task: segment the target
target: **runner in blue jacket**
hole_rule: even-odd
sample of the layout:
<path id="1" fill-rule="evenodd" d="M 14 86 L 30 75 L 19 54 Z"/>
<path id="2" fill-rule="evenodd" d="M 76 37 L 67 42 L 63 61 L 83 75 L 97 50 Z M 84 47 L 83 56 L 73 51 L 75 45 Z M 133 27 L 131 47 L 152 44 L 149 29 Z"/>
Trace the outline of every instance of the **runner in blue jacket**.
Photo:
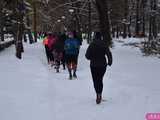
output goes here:
<path id="1" fill-rule="evenodd" d="M 69 73 L 69 77 L 70 81 L 73 77 L 76 78 L 77 78 L 76 72 L 77 68 L 78 55 L 79 53 L 80 43 L 75 37 L 74 39 L 74 34 L 71 32 L 70 32 L 68 37 L 70 37 L 66 40 L 65 41 L 65 46 L 64 44 L 65 54 L 65 58 L 67 66 Z"/>

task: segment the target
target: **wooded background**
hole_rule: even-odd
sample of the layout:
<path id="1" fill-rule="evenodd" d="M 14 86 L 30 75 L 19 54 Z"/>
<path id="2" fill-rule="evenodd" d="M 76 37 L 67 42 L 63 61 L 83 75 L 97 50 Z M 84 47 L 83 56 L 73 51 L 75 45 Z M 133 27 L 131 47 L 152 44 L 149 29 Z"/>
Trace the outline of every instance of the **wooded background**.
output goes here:
<path id="1" fill-rule="evenodd" d="M 109 47 L 112 43 L 112 38 L 116 38 L 123 37 L 123 38 L 132 37 L 145 38 L 145 41 L 143 43 L 143 51 L 148 54 L 153 54 L 151 53 L 160 54 L 160 41 L 159 37 L 160 29 L 160 0 L 0 0 L 0 41 L 5 41 L 4 36 L 6 34 L 12 34 L 15 40 L 16 47 L 18 52 L 17 56 L 21 57 L 20 53 L 23 52 L 23 43 L 22 39 L 24 38 L 24 41 L 27 41 L 26 34 L 29 36 L 30 43 L 33 43 L 37 41 L 37 38 L 40 33 L 49 32 L 60 32 L 75 30 L 80 33 L 84 33 L 88 34 L 88 40 L 91 40 L 91 33 L 97 31 L 101 31 L 106 42 Z M 35 34 L 32 37 L 32 31 Z"/>

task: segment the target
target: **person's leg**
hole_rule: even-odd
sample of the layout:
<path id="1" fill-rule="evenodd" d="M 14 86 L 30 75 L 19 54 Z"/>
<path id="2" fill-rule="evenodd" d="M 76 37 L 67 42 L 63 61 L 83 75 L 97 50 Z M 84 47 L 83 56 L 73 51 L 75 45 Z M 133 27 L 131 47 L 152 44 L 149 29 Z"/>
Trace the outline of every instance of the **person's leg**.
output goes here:
<path id="1" fill-rule="evenodd" d="M 99 104 L 100 103 L 102 98 L 103 84 L 103 77 L 105 73 L 106 69 L 106 67 L 91 67 L 91 72 L 93 80 L 94 87 L 96 92 L 97 97 L 96 100 L 97 104 Z"/>
<path id="2" fill-rule="evenodd" d="M 97 83 L 97 94 L 96 103 L 99 104 L 101 103 L 102 98 L 103 84 L 103 77 L 106 71 L 106 67 L 101 67 L 103 68 L 99 68 L 99 79 Z"/>
<path id="3" fill-rule="evenodd" d="M 102 67 L 100 68 L 99 69 L 99 75 L 98 86 L 97 84 L 98 88 L 98 92 L 97 90 L 98 94 L 102 94 L 103 88 L 103 78 L 106 71 L 106 67 Z"/>
<path id="4" fill-rule="evenodd" d="M 48 54 L 50 65 L 52 62 L 52 55 L 50 51 L 48 49 Z"/>
<path id="5" fill-rule="evenodd" d="M 58 52 L 55 53 L 55 57 L 56 61 L 55 59 L 56 63 L 56 72 L 59 72 L 60 64 L 60 59 L 61 61 L 60 57 L 60 53 Z"/>
<path id="6" fill-rule="evenodd" d="M 49 56 L 49 51 L 47 45 L 45 45 L 45 50 L 48 63 L 48 65 L 50 61 Z"/>
<path id="7" fill-rule="evenodd" d="M 99 74 L 98 68 L 94 67 L 90 67 L 91 69 L 91 73 L 94 87 L 96 93 L 100 92 L 99 91 L 98 89 L 99 87 L 98 86 Z"/>
<path id="8" fill-rule="evenodd" d="M 63 52 L 61 61 L 63 66 L 64 71 L 65 69 L 65 52 Z"/>
<path id="9" fill-rule="evenodd" d="M 69 76 L 70 81 L 72 78 L 72 72 L 70 68 L 68 68 Z"/>
<path id="10" fill-rule="evenodd" d="M 78 65 L 78 64 L 79 52 L 78 53 L 76 56 L 76 65 Z"/>
<path id="11" fill-rule="evenodd" d="M 58 74 L 60 66 L 60 62 L 57 58 L 56 63 L 56 71 Z"/>
<path id="12" fill-rule="evenodd" d="M 69 79 L 72 79 L 72 73 L 71 68 L 71 64 L 72 60 L 71 62 L 71 56 L 70 55 L 66 55 L 65 59 L 66 57 L 66 62 L 69 74 Z"/>
<path id="13" fill-rule="evenodd" d="M 77 63 L 78 55 L 74 55 L 73 58 L 73 77 L 77 78 L 77 73 L 76 75 L 77 67 Z"/>
<path id="14" fill-rule="evenodd" d="M 62 59 L 63 70 L 67 69 L 65 67 L 65 59 Z"/>
<path id="15" fill-rule="evenodd" d="M 52 52 L 53 51 L 49 51 L 50 57 L 51 67 L 55 66 L 54 65 L 54 56 Z"/>

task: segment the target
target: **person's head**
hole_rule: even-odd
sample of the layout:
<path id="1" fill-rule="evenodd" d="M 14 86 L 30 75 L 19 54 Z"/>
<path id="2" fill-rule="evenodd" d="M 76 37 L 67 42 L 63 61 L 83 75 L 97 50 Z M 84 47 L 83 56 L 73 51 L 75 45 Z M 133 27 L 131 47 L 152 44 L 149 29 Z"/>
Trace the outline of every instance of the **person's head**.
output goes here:
<path id="1" fill-rule="evenodd" d="M 51 37 L 52 37 L 52 33 L 50 32 L 48 32 L 48 36 Z"/>
<path id="2" fill-rule="evenodd" d="M 46 31 L 44 34 L 44 37 L 48 36 L 47 35 Z"/>
<path id="3" fill-rule="evenodd" d="M 96 32 L 95 35 L 95 40 L 102 40 L 102 34 L 100 32 Z"/>
<path id="4" fill-rule="evenodd" d="M 69 32 L 68 35 L 69 38 L 74 38 L 74 36 L 73 32 Z"/>
<path id="5" fill-rule="evenodd" d="M 73 32 L 74 37 L 77 37 L 77 33 L 75 29 Z"/>

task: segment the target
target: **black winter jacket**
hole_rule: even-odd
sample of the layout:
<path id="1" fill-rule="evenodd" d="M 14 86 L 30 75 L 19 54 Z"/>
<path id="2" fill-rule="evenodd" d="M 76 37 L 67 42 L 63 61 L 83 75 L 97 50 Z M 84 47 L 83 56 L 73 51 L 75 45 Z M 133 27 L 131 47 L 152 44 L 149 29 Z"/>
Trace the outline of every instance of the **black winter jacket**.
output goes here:
<path id="1" fill-rule="evenodd" d="M 112 55 L 110 50 L 107 46 L 105 42 L 101 40 L 96 40 L 92 42 L 89 46 L 87 50 L 85 55 L 88 60 L 90 60 L 90 66 L 95 67 L 103 67 L 108 65 L 111 66 L 112 64 Z M 106 60 L 105 54 L 106 55 L 108 59 Z"/>

